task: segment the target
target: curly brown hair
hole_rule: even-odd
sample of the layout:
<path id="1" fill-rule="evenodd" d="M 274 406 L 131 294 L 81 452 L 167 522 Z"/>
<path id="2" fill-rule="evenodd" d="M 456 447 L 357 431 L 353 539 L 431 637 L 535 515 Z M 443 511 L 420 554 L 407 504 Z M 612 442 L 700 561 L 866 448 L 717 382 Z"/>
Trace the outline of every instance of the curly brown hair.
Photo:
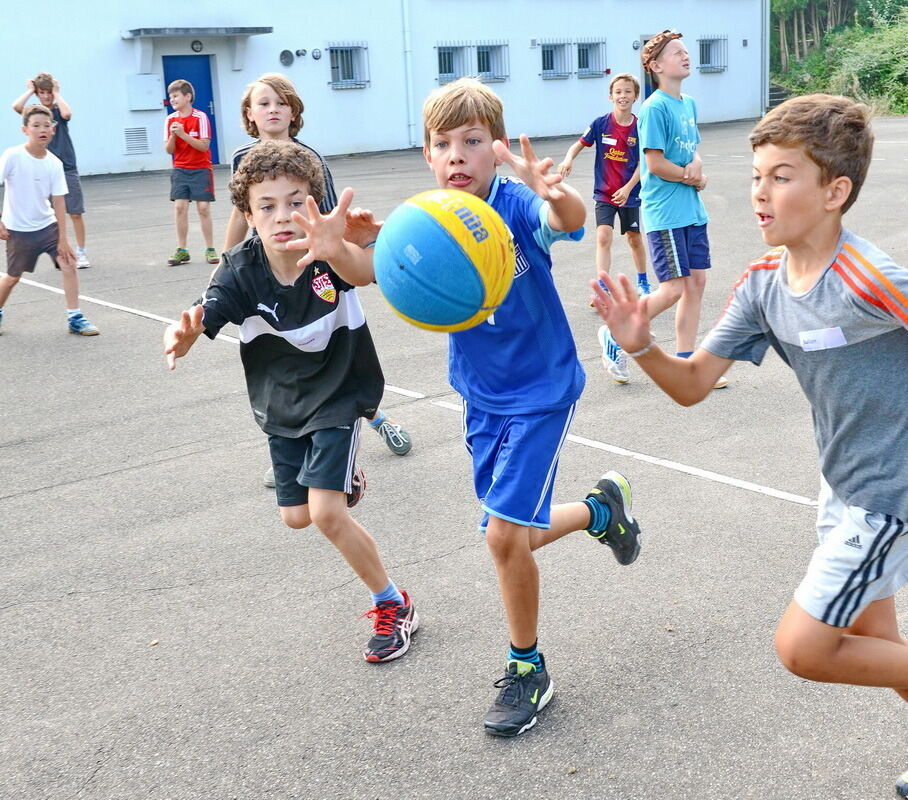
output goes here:
<path id="1" fill-rule="evenodd" d="M 309 151 L 293 142 L 285 141 L 265 141 L 254 145 L 243 158 L 239 167 L 233 175 L 228 186 L 234 206 L 242 212 L 250 212 L 249 193 L 252 185 L 271 179 L 286 176 L 309 182 L 309 193 L 317 203 L 321 202 L 325 193 L 325 184 L 322 166 L 318 159 Z"/>
<path id="2" fill-rule="evenodd" d="M 257 85 L 261 84 L 269 86 L 283 102 L 287 103 L 291 110 L 291 120 L 289 128 L 289 136 L 294 137 L 303 126 L 303 118 L 304 104 L 291 81 L 283 75 L 276 73 L 267 73 L 248 85 L 241 100 L 241 118 L 243 126 L 250 137 L 256 138 L 260 135 L 256 124 L 248 118 L 247 113 L 251 107 L 251 95 Z"/>
<path id="3" fill-rule="evenodd" d="M 753 150 L 766 143 L 785 148 L 800 148 L 820 169 L 821 181 L 826 184 L 839 177 L 848 177 L 852 183 L 851 193 L 841 209 L 843 214 L 854 204 L 866 177 L 871 162 L 874 137 L 871 127 L 871 111 L 866 105 L 855 102 L 846 97 L 823 94 L 811 94 L 790 99 L 771 110 L 757 124 L 748 137 Z"/>

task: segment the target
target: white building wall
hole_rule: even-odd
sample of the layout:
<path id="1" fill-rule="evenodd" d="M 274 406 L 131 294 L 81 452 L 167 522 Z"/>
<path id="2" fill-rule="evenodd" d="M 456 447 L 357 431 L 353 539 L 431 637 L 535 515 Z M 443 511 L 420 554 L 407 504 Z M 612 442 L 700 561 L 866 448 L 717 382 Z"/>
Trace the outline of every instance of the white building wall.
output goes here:
<path id="1" fill-rule="evenodd" d="M 233 149 L 248 140 L 239 122 L 239 100 L 246 84 L 265 71 L 281 71 L 297 84 L 306 106 L 301 137 L 325 155 L 405 148 L 422 142 L 421 105 L 427 94 L 438 85 L 436 45 L 441 41 L 508 41 L 509 80 L 490 85 L 504 99 L 509 135 L 542 136 L 575 134 L 608 108 L 608 78 L 541 80 L 541 49 L 530 41 L 602 36 L 606 44 L 605 67 L 613 74 L 626 71 L 643 77 L 634 43 L 669 26 L 683 32 L 695 66 L 683 89 L 697 99 L 702 122 L 758 117 L 766 106 L 769 0 L 422 0 L 315 0 L 279 4 L 169 0 L 133 0 L 129 3 L 88 0 L 77 5 L 54 0 L 41 5 L 41 25 L 35 25 L 34 9 L 20 2 L 5 11 L 3 45 L 0 49 L 1 101 L 12 102 L 24 89 L 24 80 L 42 70 L 54 73 L 75 113 L 70 128 L 82 174 L 162 169 L 170 165 L 161 143 L 165 110 L 129 111 L 126 79 L 139 73 L 138 43 L 120 34 L 136 28 L 272 27 L 274 33 L 249 37 L 241 70 L 234 69 L 233 46 L 227 37 L 154 38 L 149 69 L 162 77 L 162 55 L 190 55 L 192 39 L 203 41 L 203 55 L 213 55 L 213 85 L 221 162 L 226 161 Z M 370 85 L 362 89 L 332 90 L 328 42 L 367 42 Z M 711 75 L 699 72 L 697 39 L 704 35 L 727 35 L 728 70 Z M 146 128 L 151 153 L 125 155 L 124 129 Z M 0 148 L 23 141 L 11 111 L 5 125 L 0 125 Z M 281 50 L 308 50 L 288 68 L 278 63 Z M 404 46 L 407 17 L 412 47 L 409 96 Z M 572 71 L 576 70 L 576 50 L 571 47 Z M 322 59 L 313 61 L 312 50 L 321 49 Z"/>

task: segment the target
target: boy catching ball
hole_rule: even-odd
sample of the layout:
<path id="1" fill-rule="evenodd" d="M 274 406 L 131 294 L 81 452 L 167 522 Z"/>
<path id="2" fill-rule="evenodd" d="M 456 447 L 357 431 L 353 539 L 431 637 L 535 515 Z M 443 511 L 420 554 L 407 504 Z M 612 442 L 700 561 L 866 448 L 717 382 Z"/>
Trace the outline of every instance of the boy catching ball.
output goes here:
<path id="1" fill-rule="evenodd" d="M 355 287 L 372 283 L 371 257 L 364 249 L 343 242 L 346 212 L 353 193 L 348 188 L 334 212 L 324 217 L 317 210 L 325 188 L 321 166 L 311 154 L 290 142 L 264 142 L 251 149 L 230 182 L 231 199 L 257 234 L 227 251 L 200 300 L 164 333 L 165 354 L 171 370 L 202 333 L 213 339 L 228 321 L 240 326 L 240 349 L 254 419 L 268 436 L 281 519 L 296 530 L 314 525 L 335 547 L 372 593 L 373 636 L 362 651 L 367 662 L 386 662 L 406 654 L 419 621 L 412 600 L 389 579 L 372 536 L 348 513 L 365 490 L 365 479 L 356 462 L 361 416 L 374 416 L 385 384 Z M 299 239 L 307 250 L 302 259 L 288 244 Z"/>

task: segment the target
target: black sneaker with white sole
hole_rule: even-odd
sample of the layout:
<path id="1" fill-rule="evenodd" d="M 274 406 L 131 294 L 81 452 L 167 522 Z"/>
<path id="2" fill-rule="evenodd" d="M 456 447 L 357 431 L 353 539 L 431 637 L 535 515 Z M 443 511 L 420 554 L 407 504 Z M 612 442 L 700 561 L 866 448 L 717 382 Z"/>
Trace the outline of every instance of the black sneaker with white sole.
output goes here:
<path id="1" fill-rule="evenodd" d="M 630 484 L 624 476 L 614 470 L 602 475 L 595 488 L 586 496 L 608 506 L 610 511 L 610 522 L 604 530 L 587 530 L 589 535 L 612 548 L 613 553 L 619 564 L 628 565 L 635 561 L 640 551 L 641 538 L 639 525 L 631 513 L 632 502 Z"/>
<path id="2" fill-rule="evenodd" d="M 545 666 L 544 657 L 540 654 L 541 667 L 537 668 L 530 662 L 510 660 L 507 665 L 505 675 L 494 682 L 494 686 L 501 690 L 486 714 L 484 720 L 484 728 L 488 734 L 505 737 L 516 737 L 533 727 L 537 721 L 537 715 L 550 701 L 554 692 L 554 687 Z"/>

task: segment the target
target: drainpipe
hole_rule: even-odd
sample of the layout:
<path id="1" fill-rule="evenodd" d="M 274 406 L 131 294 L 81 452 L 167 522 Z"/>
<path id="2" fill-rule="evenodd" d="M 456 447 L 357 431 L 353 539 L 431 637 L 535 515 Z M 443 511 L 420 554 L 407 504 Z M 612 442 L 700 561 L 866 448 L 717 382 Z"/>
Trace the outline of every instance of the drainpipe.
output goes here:
<path id="1" fill-rule="evenodd" d="M 768 107 L 769 101 L 769 59 L 771 28 L 771 17 L 770 0 L 761 0 L 761 14 L 762 18 L 761 23 L 762 30 L 761 43 L 761 102 L 760 115 L 761 117 Z"/>
<path id="2" fill-rule="evenodd" d="M 414 116 L 414 98 L 410 20 L 409 0 L 400 0 L 403 46 L 403 55 L 404 77 L 406 96 L 407 137 L 409 146 L 414 148 L 418 144 L 415 127 Z"/>

